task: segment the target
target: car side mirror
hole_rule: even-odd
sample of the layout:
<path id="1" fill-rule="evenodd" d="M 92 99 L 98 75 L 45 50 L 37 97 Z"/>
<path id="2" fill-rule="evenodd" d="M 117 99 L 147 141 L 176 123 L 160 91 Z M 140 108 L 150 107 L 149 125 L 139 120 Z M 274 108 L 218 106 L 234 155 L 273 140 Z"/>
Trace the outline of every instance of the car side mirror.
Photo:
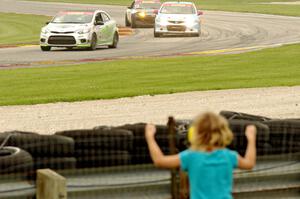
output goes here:
<path id="1" fill-rule="evenodd" d="M 133 8 L 130 6 L 126 8 L 131 9 Z"/>
<path id="2" fill-rule="evenodd" d="M 158 10 L 157 9 L 152 12 L 157 15 L 158 14 Z"/>
<path id="3" fill-rule="evenodd" d="M 48 25 L 50 22 L 49 21 L 44 24 Z"/>
<path id="4" fill-rule="evenodd" d="M 199 16 L 204 14 L 202 11 L 198 10 L 197 15 Z"/>
<path id="5" fill-rule="evenodd" d="M 97 21 L 96 20 L 95 25 L 101 25 L 99 26 L 104 25 L 104 22 L 102 21 Z"/>

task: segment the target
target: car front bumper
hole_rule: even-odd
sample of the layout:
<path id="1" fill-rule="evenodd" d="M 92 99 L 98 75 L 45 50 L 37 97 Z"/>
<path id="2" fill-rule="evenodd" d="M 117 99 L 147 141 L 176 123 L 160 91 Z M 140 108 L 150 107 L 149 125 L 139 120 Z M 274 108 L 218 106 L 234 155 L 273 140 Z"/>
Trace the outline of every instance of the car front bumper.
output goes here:
<path id="1" fill-rule="evenodd" d="M 200 33 L 201 29 L 201 27 L 200 23 L 189 24 L 187 23 L 178 24 L 170 23 L 155 23 L 155 32 L 159 33 L 170 34 L 195 34 Z"/>
<path id="2" fill-rule="evenodd" d="M 90 33 L 82 34 L 73 33 L 69 34 L 49 33 L 41 33 L 40 38 L 40 44 L 41 46 L 60 47 L 89 47 L 91 42 L 91 35 Z"/>
<path id="3" fill-rule="evenodd" d="M 151 25 L 153 26 L 155 22 L 155 15 L 149 15 L 141 16 L 138 14 L 135 15 L 135 20 L 137 24 L 142 25 Z"/>

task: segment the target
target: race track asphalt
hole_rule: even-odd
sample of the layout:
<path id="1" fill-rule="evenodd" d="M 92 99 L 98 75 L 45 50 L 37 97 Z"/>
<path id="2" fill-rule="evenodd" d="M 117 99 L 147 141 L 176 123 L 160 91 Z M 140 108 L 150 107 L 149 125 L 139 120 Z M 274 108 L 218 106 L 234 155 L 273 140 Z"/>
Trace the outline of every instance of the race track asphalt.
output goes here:
<path id="1" fill-rule="evenodd" d="M 118 49 L 114 49 L 100 48 L 95 51 L 76 50 L 70 51 L 63 49 L 55 49 L 50 52 L 41 52 L 39 46 L 31 46 L 12 48 L 4 48 L 0 49 L 0 67 L 11 66 L 45 65 L 49 65 L 65 61 L 73 62 L 82 61 L 93 59 L 109 59 L 133 57 L 156 56 L 166 56 L 189 53 L 204 54 L 213 54 L 219 52 L 223 53 L 236 51 L 241 52 L 255 49 L 259 49 L 284 44 L 300 42 L 300 17 L 292 17 L 260 14 L 246 13 L 235 13 L 215 11 L 206 11 L 202 18 L 202 34 L 200 38 L 184 37 L 153 38 L 153 28 L 137 29 L 134 35 L 121 38 Z M 54 3 L 36 2 L 9 0 L 0 0 L 0 12 L 33 14 L 53 16 L 60 10 L 81 9 L 93 9 L 98 8 L 106 11 L 112 15 L 120 25 L 124 25 L 124 18 L 126 7 L 122 6 L 94 5 L 87 5 L 63 3 Z"/>

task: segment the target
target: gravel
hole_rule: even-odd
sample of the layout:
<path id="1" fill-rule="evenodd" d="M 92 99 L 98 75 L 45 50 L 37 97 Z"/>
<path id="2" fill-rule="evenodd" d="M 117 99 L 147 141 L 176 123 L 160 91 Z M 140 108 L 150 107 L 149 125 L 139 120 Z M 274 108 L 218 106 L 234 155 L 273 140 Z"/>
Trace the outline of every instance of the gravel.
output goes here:
<path id="1" fill-rule="evenodd" d="M 146 96 L 108 100 L 86 101 L 82 102 L 49 104 L 18 106 L 4 106 L 0 107 L 0 132 L 12 130 L 34 131 L 44 134 L 51 134 L 57 131 L 65 130 L 90 128 L 100 125 L 118 125 L 127 123 L 144 122 L 150 122 L 160 124 L 166 123 L 167 117 L 171 115 L 181 119 L 189 119 L 204 111 L 211 111 L 230 110 L 262 115 L 270 117 L 283 118 L 300 118 L 300 86 L 294 87 L 282 87 L 226 90 L 214 91 L 190 92 L 166 95 Z"/>

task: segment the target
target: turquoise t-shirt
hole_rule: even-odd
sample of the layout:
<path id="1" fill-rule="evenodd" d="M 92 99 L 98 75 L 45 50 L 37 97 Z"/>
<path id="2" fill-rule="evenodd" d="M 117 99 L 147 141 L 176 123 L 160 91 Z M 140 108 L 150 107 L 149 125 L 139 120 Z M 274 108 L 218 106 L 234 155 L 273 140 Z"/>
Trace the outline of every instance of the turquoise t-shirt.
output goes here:
<path id="1" fill-rule="evenodd" d="M 236 168 L 238 164 L 238 156 L 237 152 L 226 149 L 221 149 L 211 152 L 205 152 L 189 150 L 184 151 L 180 153 L 180 161 L 182 170 L 188 172 L 189 179 L 190 183 L 190 191 L 191 199 L 232 199 L 233 173 L 234 168 Z"/>

